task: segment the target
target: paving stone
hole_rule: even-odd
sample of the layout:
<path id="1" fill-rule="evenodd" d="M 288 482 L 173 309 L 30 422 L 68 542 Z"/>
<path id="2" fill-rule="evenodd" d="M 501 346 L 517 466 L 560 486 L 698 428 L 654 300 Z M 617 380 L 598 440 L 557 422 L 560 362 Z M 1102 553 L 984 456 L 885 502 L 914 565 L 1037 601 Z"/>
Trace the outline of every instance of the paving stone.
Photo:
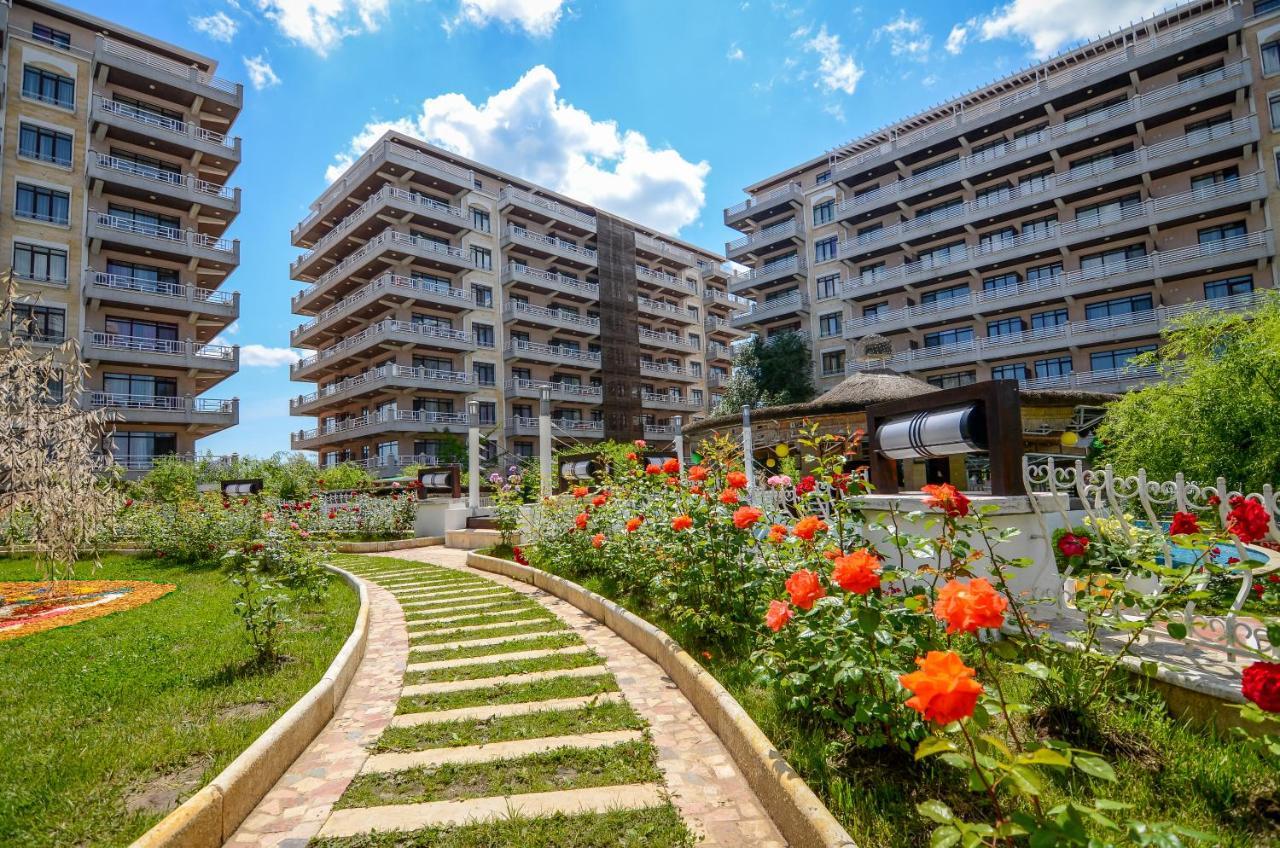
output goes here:
<path id="1" fill-rule="evenodd" d="M 438 635 L 445 633 L 455 633 L 459 634 L 480 632 L 491 630 L 516 626 L 528 626 L 541 625 L 520 635 L 540 635 L 550 632 L 559 632 L 565 629 L 564 622 L 553 619 L 532 619 L 528 621 L 512 621 L 462 626 L 443 630 L 423 629 L 409 632 L 409 636 Z"/>
<path id="2" fill-rule="evenodd" d="M 499 685 L 516 685 L 558 678 L 576 678 L 593 677 L 610 674 L 608 668 L 602 664 L 577 668 L 534 672 L 506 675 L 470 680 L 444 681 L 407 685 L 402 688 L 402 697 L 410 697 L 487 688 Z"/>
<path id="3" fill-rule="evenodd" d="M 532 714 L 537 712 L 574 710 L 599 704 L 624 702 L 623 696 L 618 692 L 605 692 L 598 695 L 507 704 L 494 704 L 432 712 L 419 712 L 396 715 L 391 719 L 390 727 L 405 727 L 454 721 L 477 720 Z"/>
<path id="4" fill-rule="evenodd" d="M 621 730 L 552 737 L 545 737 L 498 742 L 480 745 L 425 749 L 411 752 L 399 752 L 370 755 L 362 769 L 362 773 L 381 773 L 399 771 L 420 767 L 434 767 L 447 764 L 486 763 L 543 753 L 562 748 L 585 749 L 605 748 L 644 739 L 644 732 L 636 730 Z"/>
<path id="5" fill-rule="evenodd" d="M 432 652 L 462 648 L 482 647 L 538 637 L 548 635 L 557 635 L 554 631 L 480 638 L 445 643 L 435 643 L 422 645 L 410 646 L 410 653 L 417 652 Z"/>
<path id="6" fill-rule="evenodd" d="M 414 663 L 410 663 L 406 668 L 406 672 L 423 672 L 502 662 L 538 659 L 559 654 L 583 654 L 591 649 L 584 645 L 575 645 L 562 648 L 538 649 L 472 657 Z"/>

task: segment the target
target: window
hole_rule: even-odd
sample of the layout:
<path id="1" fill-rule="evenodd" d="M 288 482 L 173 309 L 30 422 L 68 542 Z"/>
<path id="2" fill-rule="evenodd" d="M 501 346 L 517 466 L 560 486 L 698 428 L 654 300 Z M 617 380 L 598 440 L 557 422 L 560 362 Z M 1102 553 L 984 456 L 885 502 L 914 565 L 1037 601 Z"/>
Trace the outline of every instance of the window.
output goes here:
<path id="1" fill-rule="evenodd" d="M 1114 272 L 1133 260 L 1146 256 L 1145 246 L 1138 244 L 1081 257 L 1081 270 L 1091 270 L 1102 274 Z"/>
<path id="2" fill-rule="evenodd" d="M 111 437 L 112 452 L 116 459 L 128 459 L 137 462 L 150 460 L 156 457 L 175 454 L 177 450 L 176 433 L 144 432 L 132 432 L 116 430 Z"/>
<path id="3" fill-rule="evenodd" d="M 963 199 L 956 198 L 919 210 L 913 221 L 921 223 L 933 220 L 942 220 L 952 217 L 960 212 L 963 208 Z"/>
<path id="4" fill-rule="evenodd" d="M 1004 202 L 1012 197 L 1012 188 L 1006 184 L 996 186 L 980 190 L 975 194 L 975 205 L 979 208 L 984 208 Z"/>
<path id="5" fill-rule="evenodd" d="M 1141 196 L 1135 193 L 1124 197 L 1092 205 L 1076 208 L 1075 219 L 1078 226 L 1095 226 L 1105 223 L 1123 220 L 1128 210 L 1139 208 L 1141 204 Z"/>
<path id="6" fill-rule="evenodd" d="M 865 318 L 875 318 L 887 312 L 889 307 L 888 301 L 864 306 L 862 310 L 862 316 Z"/>
<path id="7" fill-rule="evenodd" d="M 816 281 L 817 289 L 817 299 L 823 299 L 830 298 L 838 296 L 840 292 L 840 274 L 831 274 L 818 277 Z"/>
<path id="8" fill-rule="evenodd" d="M 480 425 L 492 425 L 496 423 L 496 402 L 480 402 L 478 405 L 478 417 Z"/>
<path id="9" fill-rule="evenodd" d="M 124 226 L 133 231 L 164 238 L 181 239 L 181 220 L 178 216 L 165 215 L 145 210 L 111 203 L 108 207 L 108 214 L 113 219 L 112 224 L 118 226 Z"/>
<path id="10" fill-rule="evenodd" d="M 140 374 L 106 373 L 103 377 L 103 389 L 105 393 L 132 396 L 138 398 L 177 398 L 177 382 L 175 378 Z"/>
<path id="11" fill-rule="evenodd" d="M 1211 192 L 1214 186 L 1236 183 L 1239 179 L 1238 167 L 1232 166 L 1230 167 L 1192 177 L 1191 186 L 1193 190 Z"/>
<path id="12" fill-rule="evenodd" d="M 24 66 L 22 95 L 27 98 L 68 109 L 74 109 L 75 83 L 73 79 L 43 69 Z"/>
<path id="13" fill-rule="evenodd" d="M 1156 350 L 1156 345 L 1143 345 L 1109 351 L 1095 352 L 1090 355 L 1091 365 L 1092 370 L 1117 370 L 1127 367 L 1132 359 L 1142 353 Z"/>
<path id="14" fill-rule="evenodd" d="M 19 155 L 25 158 L 33 159 L 69 167 L 72 163 L 72 135 L 29 124 L 23 122 L 20 126 Z"/>
<path id="15" fill-rule="evenodd" d="M 1261 53 L 1263 71 L 1266 76 L 1280 72 L 1280 41 L 1272 41 L 1262 46 Z M 1280 7 L 1280 3 L 1275 0 L 1265 0 L 1265 2 L 1259 2 L 1255 5 L 1255 9 L 1264 5 L 1271 7 Z"/>
<path id="16" fill-rule="evenodd" d="M 836 259 L 838 250 L 838 236 L 832 236 L 815 242 L 815 262 L 822 262 Z"/>
<path id="17" fill-rule="evenodd" d="M 1091 174 L 1103 173 L 1115 167 L 1119 159 L 1132 151 L 1132 144 L 1125 144 L 1107 151 L 1083 157 L 1070 163 L 1069 172 L 1074 179 Z"/>
<path id="18" fill-rule="evenodd" d="M 10 317 L 10 327 L 16 334 L 31 340 L 49 342 L 61 342 L 65 336 L 65 309 L 54 307 L 21 303 L 15 303 L 12 307 L 12 313 Z"/>
<path id="19" fill-rule="evenodd" d="M 1055 234 L 1058 221 L 1057 215 L 1050 215 L 1044 217 L 1025 222 L 1022 227 L 1022 236 L 1027 239 L 1048 238 Z"/>
<path id="20" fill-rule="evenodd" d="M 957 388 L 963 386 L 970 385 L 976 382 L 976 372 L 972 371 L 957 372 L 948 374 L 927 377 L 927 382 L 932 385 L 944 389 Z"/>
<path id="21" fill-rule="evenodd" d="M 477 284 L 473 284 L 472 287 L 473 296 L 478 307 L 493 307 L 493 291 L 491 287 Z"/>
<path id="22" fill-rule="evenodd" d="M 1066 308 L 1058 308 L 1031 314 L 1031 326 L 1033 330 L 1038 329 L 1046 329 L 1062 325 L 1068 323 L 1068 312 Z"/>
<path id="23" fill-rule="evenodd" d="M 113 147 L 111 151 L 112 167 L 138 174 L 148 178 L 166 181 L 176 185 L 181 185 L 184 181 L 181 167 L 162 160 L 158 158 Z"/>
<path id="24" fill-rule="evenodd" d="M 1233 222 L 1198 230 L 1198 240 L 1201 245 L 1213 244 L 1224 248 L 1228 245 L 1220 244 L 1231 239 L 1237 239 L 1246 235 L 1246 229 L 1243 222 Z"/>
<path id="25" fill-rule="evenodd" d="M 831 222 L 834 218 L 834 210 L 835 200 L 831 199 L 815 205 L 813 208 L 813 222 L 816 227 Z"/>
<path id="26" fill-rule="evenodd" d="M 411 316 L 411 323 L 417 327 L 429 327 L 439 329 L 453 329 L 453 324 L 452 319 L 443 317 L 420 313 L 413 313 Z"/>
<path id="27" fill-rule="evenodd" d="M 112 98 L 113 103 L 128 107 L 120 111 L 135 117 L 140 117 L 144 120 L 153 117 L 158 117 L 175 122 L 182 122 L 184 118 L 181 112 L 145 102 L 131 97 L 113 93 Z"/>
<path id="28" fill-rule="evenodd" d="M 1038 360 L 1034 362 L 1035 373 L 1037 378 L 1068 376 L 1074 371 L 1071 356 L 1061 356 Z"/>
<path id="29" fill-rule="evenodd" d="M 491 225 L 490 216 L 488 212 L 482 209 L 471 207 L 472 226 L 476 231 L 487 233 L 491 232 Z"/>
<path id="30" fill-rule="evenodd" d="M 841 331 L 841 317 L 842 313 L 838 312 L 825 314 L 820 316 L 819 321 L 819 333 L 820 337 L 825 337 L 838 336 Z"/>
<path id="31" fill-rule="evenodd" d="M 494 328 L 490 325 L 473 323 L 472 328 L 477 346 L 490 348 L 495 346 Z"/>
<path id="32" fill-rule="evenodd" d="M 473 245 L 471 248 L 471 257 L 476 266 L 482 270 L 492 270 L 492 252 L 488 249 Z"/>
<path id="33" fill-rule="evenodd" d="M 1041 140 L 1048 129 L 1048 123 L 1044 123 L 1019 130 L 1013 133 L 1014 149 L 1022 149 L 1030 145 L 1038 143 Z"/>
<path id="34" fill-rule="evenodd" d="M 1211 300 L 1247 294 L 1254 290 L 1252 276 L 1239 276 L 1223 280 L 1204 283 L 1205 300 Z"/>
<path id="35" fill-rule="evenodd" d="M 845 351 L 841 350 L 835 350 L 822 353 L 821 358 L 821 369 L 823 375 L 839 374 L 844 372 L 845 368 Z"/>
<path id="36" fill-rule="evenodd" d="M 42 23 L 32 23 L 31 33 L 33 40 L 65 49 L 70 49 L 70 33 L 54 29 Z"/>
<path id="37" fill-rule="evenodd" d="M 1019 316 L 987 322 L 987 336 L 991 337 L 1020 334 L 1025 331 L 1025 323 Z"/>
<path id="38" fill-rule="evenodd" d="M 1010 226 L 998 230 L 983 234 L 979 237 L 979 247 L 983 250 L 997 250 L 1013 242 L 1017 237 L 1018 233 L 1014 227 Z"/>
<path id="39" fill-rule="evenodd" d="M 1008 273 L 983 279 L 983 291 L 996 291 L 1004 289 L 1016 288 L 1019 283 L 1018 275 L 1014 273 Z"/>
<path id="40" fill-rule="evenodd" d="M 884 262 L 880 262 L 870 265 L 861 267 L 859 273 L 859 280 L 861 285 L 866 285 L 871 284 L 882 278 L 885 272 L 886 266 Z"/>
<path id="41" fill-rule="evenodd" d="M 141 339 L 153 340 L 161 342 L 176 342 L 178 337 L 178 325 L 138 319 L 112 316 L 108 316 L 105 320 L 105 332 L 110 335 Z M 168 345 L 158 345 L 157 348 L 164 348 Z"/>
<path id="42" fill-rule="evenodd" d="M 1075 111 L 1064 114 L 1064 125 L 1084 126 L 1090 123 L 1090 120 L 1096 116 L 1104 115 L 1113 107 L 1126 101 L 1126 96 L 1121 96 Z"/>
<path id="43" fill-rule="evenodd" d="M 857 240 L 860 244 L 878 238 L 878 234 L 882 232 L 884 228 L 882 223 L 877 223 L 862 227 L 858 229 L 856 234 Z"/>
<path id="44" fill-rule="evenodd" d="M 1086 305 L 1085 312 L 1086 319 L 1102 318 L 1142 312 L 1150 312 L 1153 308 L 1153 300 L 1151 294 L 1144 294 L 1107 300 Z"/>
<path id="45" fill-rule="evenodd" d="M 27 280 L 46 282 L 67 283 L 67 253 L 63 250 L 15 242 L 13 265 L 14 273 Z"/>
<path id="46" fill-rule="evenodd" d="M 815 177 L 815 184 L 823 184 L 830 181 L 831 177 L 831 170 L 827 170 L 817 174 Z"/>
<path id="47" fill-rule="evenodd" d="M 700 389 L 690 389 L 690 401 L 694 404 L 701 406 L 704 404 L 704 392 Z"/>
<path id="48" fill-rule="evenodd" d="M 1203 119 L 1186 124 L 1184 129 L 1186 134 L 1197 134 L 1213 136 L 1213 129 L 1225 126 L 1232 123 L 1231 114 L 1228 112 L 1219 115 Z"/>
<path id="49" fill-rule="evenodd" d="M 930 291 L 922 293 L 920 297 L 920 305 L 939 304 L 966 299 L 970 291 L 968 283 L 961 283 L 947 288 Z"/>
<path id="50" fill-rule="evenodd" d="M 1041 280 L 1048 280 L 1062 274 L 1063 268 L 1061 261 L 1033 267 L 1027 269 L 1026 274 L 1026 280 L 1029 282 Z"/>
<path id="51" fill-rule="evenodd" d="M 1220 72 L 1215 75 L 1214 79 L 1221 79 L 1224 63 L 1222 59 L 1210 63 L 1178 74 L 1178 81 L 1183 82 L 1215 72 Z"/>
<path id="52" fill-rule="evenodd" d="M 522 441 L 514 442 L 514 451 L 517 456 L 523 458 L 532 458 L 534 455 L 534 447 L 532 442 Z"/>
<path id="53" fill-rule="evenodd" d="M 923 344 L 925 348 L 949 347 L 969 343 L 974 340 L 974 332 L 972 328 L 964 327 L 926 333 L 923 337 Z"/>
<path id="54" fill-rule="evenodd" d="M 953 155 L 937 162 L 926 165 L 917 169 L 912 172 L 912 179 L 925 178 L 940 175 L 947 170 L 953 165 L 959 161 L 959 155 Z"/>
<path id="55" fill-rule="evenodd" d="M 16 195 L 15 216 L 33 220 L 64 225 L 69 224 L 69 193 L 40 186 L 18 183 Z"/>
<path id="56" fill-rule="evenodd" d="M 930 267 L 961 259 L 965 256 L 966 249 L 964 241 L 959 241 L 940 246 L 920 253 L 918 261 L 922 267 Z"/>
<path id="57" fill-rule="evenodd" d="M 1027 378 L 1027 369 L 1025 364 L 1019 363 L 996 366 L 991 369 L 991 380 L 1023 380 Z"/>
<path id="58" fill-rule="evenodd" d="M 496 384 L 496 369 L 494 364 L 490 363 L 485 363 L 477 362 L 473 364 L 473 372 L 477 384 L 481 386 L 492 386 Z"/>
<path id="59" fill-rule="evenodd" d="M 413 410 L 416 412 L 422 412 L 452 414 L 454 410 L 454 405 L 452 399 L 426 398 L 413 398 Z M 395 401 L 388 402 L 394 407 Z"/>

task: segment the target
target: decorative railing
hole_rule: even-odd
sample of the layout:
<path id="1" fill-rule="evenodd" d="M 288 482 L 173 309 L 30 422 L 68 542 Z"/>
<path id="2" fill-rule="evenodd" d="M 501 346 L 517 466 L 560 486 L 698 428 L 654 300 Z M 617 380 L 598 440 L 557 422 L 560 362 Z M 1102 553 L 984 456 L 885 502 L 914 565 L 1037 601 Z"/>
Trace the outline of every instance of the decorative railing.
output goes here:
<path id="1" fill-rule="evenodd" d="M 792 218 L 730 242 L 726 246 L 730 253 L 746 248 L 772 242 L 790 237 L 797 237 L 800 233 L 796 219 Z"/>
<path id="2" fill-rule="evenodd" d="M 508 224 L 505 231 L 507 236 L 523 243 L 535 246 L 541 249 L 551 250 L 569 254 L 593 265 L 597 258 L 597 252 L 589 248 L 582 247 L 572 242 L 553 236 L 540 234 L 522 227 Z"/>
<path id="3" fill-rule="evenodd" d="M 779 198 L 789 196 L 799 197 L 802 193 L 802 187 L 797 183 L 790 183 L 754 196 L 727 208 L 724 212 L 728 218 L 756 207 L 768 205 Z"/>
<path id="4" fill-rule="evenodd" d="M 475 304 L 472 291 L 439 283 L 391 274 L 383 274 L 352 294 L 338 301 L 315 317 L 294 330 L 293 335 L 297 338 L 321 324 L 359 304 L 388 293 L 396 293 L 408 296 L 423 294 L 441 298 L 445 302 L 469 308 Z"/>
<path id="5" fill-rule="evenodd" d="M 91 221 L 97 225 L 120 232 L 147 237 L 196 248 L 205 249 L 221 253 L 234 254 L 236 250 L 236 242 L 232 240 L 217 238 L 191 230 L 172 227 L 134 218 L 90 210 Z"/>
<path id="6" fill-rule="evenodd" d="M 653 283 L 671 289 L 676 289 L 696 293 L 697 289 L 696 284 L 670 274 L 650 269 L 640 265 L 635 265 L 636 275 L 640 280 Z"/>
<path id="7" fill-rule="evenodd" d="M 226 199 L 235 199 L 235 190 L 227 186 L 223 186 L 189 175 L 167 170 L 102 153 L 95 153 L 99 167 L 120 172 L 177 188 L 181 188 Z"/>
<path id="8" fill-rule="evenodd" d="M 597 352 L 585 351 L 575 348 L 517 340 L 513 340 L 508 345 L 507 349 L 508 355 L 530 354 L 578 361 L 594 365 L 598 365 L 601 360 L 601 354 Z"/>
<path id="9" fill-rule="evenodd" d="M 599 331 L 600 321 L 598 317 L 587 316 L 567 310 L 558 308 L 541 307 L 517 301 L 509 302 L 504 311 L 505 317 L 512 319 L 526 316 L 532 319 L 545 322 L 556 321 L 573 325 L 594 332 Z"/>
<path id="10" fill-rule="evenodd" d="M 295 364 L 295 370 L 304 369 L 362 347 L 375 337 L 382 335 L 401 334 L 424 339 L 435 339 L 466 345 L 475 343 L 472 334 L 462 330 L 435 326 L 425 323 L 387 319 L 370 325 L 360 332 Z"/>
<path id="11" fill-rule="evenodd" d="M 99 35 L 98 42 L 99 48 L 105 53 L 119 56 L 187 81 L 199 83 L 229 94 L 236 94 L 240 88 L 238 84 L 190 66 Z"/>
<path id="12" fill-rule="evenodd" d="M 377 386 L 395 379 L 420 381 L 455 386 L 460 390 L 465 390 L 476 383 L 473 375 L 465 372 L 389 364 L 332 383 L 310 394 L 298 396 L 290 401 L 291 408 L 296 408 L 351 391 Z"/>
<path id="13" fill-rule="evenodd" d="M 91 287 L 99 287 L 119 291 L 126 291 L 190 302 L 223 305 L 234 304 L 237 293 L 196 287 L 144 278 L 108 273 L 86 269 L 84 279 Z"/>
<path id="14" fill-rule="evenodd" d="M 216 144 L 231 149 L 235 149 L 237 140 L 220 133 L 177 119 L 173 118 L 130 104 L 118 102 L 102 96 L 95 96 L 95 107 L 104 113 L 146 125 L 153 128 L 186 136 L 201 141 Z"/>
<path id="15" fill-rule="evenodd" d="M 563 220 L 569 220 L 590 228 L 594 229 L 596 225 L 596 217 L 550 199 L 537 196 L 527 191 L 510 186 L 502 189 L 499 196 L 501 200 L 517 200 L 523 204 L 535 206 L 545 210 L 550 214 Z"/>
<path id="16" fill-rule="evenodd" d="M 503 272 L 503 283 L 518 279 L 542 283 L 552 286 L 564 287 L 579 293 L 592 300 L 598 298 L 599 290 L 598 283 L 580 280 L 554 272 L 542 270 L 518 263 L 508 263 Z"/>
<path id="17" fill-rule="evenodd" d="M 294 261 L 293 266 L 298 267 L 308 264 L 320 256 L 325 249 L 349 233 L 351 226 L 363 218 L 366 213 L 383 205 L 391 200 L 396 200 L 409 206 L 429 210 L 435 214 L 452 219 L 459 223 L 465 222 L 466 218 L 461 208 L 412 191 L 386 184 L 340 221 L 328 232 L 314 243 L 309 251 Z"/>
<path id="18" fill-rule="evenodd" d="M 539 391 L 543 388 L 549 388 L 554 396 L 571 399 L 580 399 L 584 402 L 597 402 L 602 398 L 603 392 L 602 387 L 550 381 L 540 381 L 521 378 L 514 378 L 506 382 L 506 393 L 514 393 L 522 391 Z"/>
<path id="19" fill-rule="evenodd" d="M 416 425 L 457 426 L 468 426 L 469 418 L 466 413 L 452 413 L 393 409 L 349 418 L 306 431 L 298 431 L 294 436 L 294 441 L 305 441 L 319 437 L 354 431 L 362 428 L 397 423 L 408 423 Z"/>

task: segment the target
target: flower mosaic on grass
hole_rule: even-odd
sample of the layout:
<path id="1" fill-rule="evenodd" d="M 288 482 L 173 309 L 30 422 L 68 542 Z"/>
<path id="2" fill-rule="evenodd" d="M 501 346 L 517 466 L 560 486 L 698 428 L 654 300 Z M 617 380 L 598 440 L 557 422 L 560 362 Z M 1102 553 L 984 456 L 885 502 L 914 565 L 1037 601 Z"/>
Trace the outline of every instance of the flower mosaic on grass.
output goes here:
<path id="1" fill-rule="evenodd" d="M 13 639 L 134 608 L 158 599 L 175 589 L 175 585 L 140 581 L 102 580 L 66 580 L 54 582 L 0 582 L 0 641 Z"/>

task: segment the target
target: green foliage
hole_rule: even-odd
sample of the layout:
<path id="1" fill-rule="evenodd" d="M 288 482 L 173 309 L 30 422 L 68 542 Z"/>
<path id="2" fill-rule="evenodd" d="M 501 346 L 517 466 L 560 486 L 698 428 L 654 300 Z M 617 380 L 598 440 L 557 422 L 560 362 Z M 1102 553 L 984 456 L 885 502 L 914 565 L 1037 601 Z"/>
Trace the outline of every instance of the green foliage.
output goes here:
<path id="1" fill-rule="evenodd" d="M 134 499 L 168 503 L 177 503 L 195 498 L 198 485 L 232 480 L 263 479 L 263 494 L 289 501 L 303 500 L 318 489 L 330 491 L 365 488 L 373 483 L 373 479 L 365 469 L 353 463 L 345 463 L 321 469 L 303 455 L 279 452 L 267 458 L 235 457 L 229 460 L 215 459 L 211 456 L 198 458 L 193 462 L 173 457 L 158 458 L 152 470 L 139 480 L 129 486 L 129 492 Z"/>
<path id="2" fill-rule="evenodd" d="M 1134 364 L 1157 364 L 1168 380 L 1130 393 L 1108 407 L 1106 416 L 1097 433 L 1102 457 L 1127 476 L 1144 467 L 1152 479 L 1169 480 L 1179 471 L 1189 479 L 1208 484 L 1223 476 L 1231 486 L 1256 491 L 1280 478 L 1280 295 L 1268 291 L 1255 311 L 1245 314 L 1207 310 L 1184 316 L 1166 334 L 1166 344 L 1155 353 L 1145 355 Z"/>
<path id="3" fill-rule="evenodd" d="M 280 587 L 251 564 L 230 579 L 241 592 L 234 604 L 234 610 L 242 620 L 246 638 L 253 650 L 255 663 L 264 666 L 275 664 L 280 657 L 280 647 L 286 627 L 292 622 L 284 611 L 287 599 L 280 591 Z"/>
<path id="4" fill-rule="evenodd" d="M 816 390 L 813 382 L 810 344 L 804 335 L 789 332 L 773 336 L 766 342 L 755 336 L 735 348 L 734 370 L 715 414 L 730 414 L 739 410 L 744 404 L 751 407 L 772 406 L 806 402 L 814 397 Z"/>

